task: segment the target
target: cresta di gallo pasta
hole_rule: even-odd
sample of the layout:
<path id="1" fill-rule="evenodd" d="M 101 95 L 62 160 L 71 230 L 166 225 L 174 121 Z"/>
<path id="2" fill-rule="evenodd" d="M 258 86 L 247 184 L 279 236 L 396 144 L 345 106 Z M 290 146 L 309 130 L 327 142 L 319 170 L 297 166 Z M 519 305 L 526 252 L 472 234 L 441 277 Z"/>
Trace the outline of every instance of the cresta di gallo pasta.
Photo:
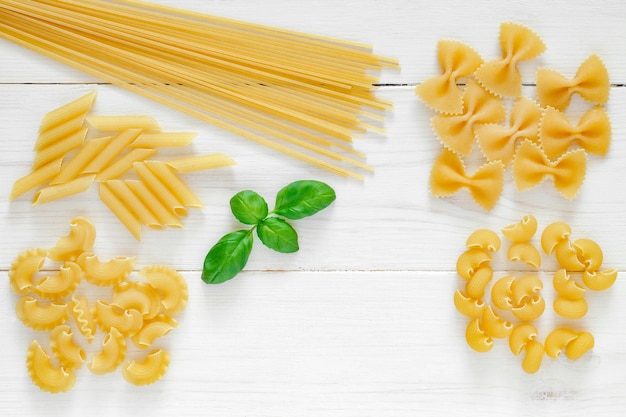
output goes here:
<path id="1" fill-rule="evenodd" d="M 610 120 L 603 106 L 608 100 L 610 83 L 606 68 L 597 55 L 590 55 L 581 65 L 572 79 L 552 69 L 538 68 L 536 77 L 538 102 L 522 95 L 522 78 L 518 68 L 519 62 L 531 60 L 545 51 L 546 47 L 540 37 L 530 29 L 520 24 L 505 22 L 500 27 L 501 58 L 485 62 L 473 48 L 457 40 L 440 40 L 437 45 L 437 55 L 442 73 L 425 80 L 416 87 L 416 95 L 437 114 L 431 118 L 432 129 L 444 148 L 433 164 L 430 177 L 431 194 L 436 197 L 450 196 L 463 188 L 467 188 L 475 202 L 488 211 L 496 205 L 504 185 L 503 177 L 506 166 L 512 166 L 513 179 L 518 191 L 530 190 L 547 178 L 551 178 L 557 191 L 567 199 L 574 199 L 584 181 L 588 154 L 603 156 L 607 153 L 611 138 Z M 573 95 L 578 95 L 591 104 L 589 110 L 574 123 L 566 112 Z M 475 142 L 486 163 L 471 173 L 466 172 L 464 160 L 472 157 Z M 510 104 L 508 116 L 505 104 Z"/>
<path id="2" fill-rule="evenodd" d="M 466 241 L 466 251 L 459 256 L 456 267 L 458 275 L 463 279 L 464 288 L 455 290 L 454 303 L 459 312 L 470 319 L 466 329 L 466 341 L 473 350 L 484 352 L 491 350 L 496 339 L 508 339 L 510 349 L 514 355 L 523 355 L 522 368 L 527 374 L 539 371 L 544 355 L 557 359 L 562 353 L 571 360 L 579 359 L 595 345 L 593 335 L 577 326 L 555 328 L 542 338 L 533 322 L 540 319 L 546 308 L 546 301 L 542 293 L 544 283 L 537 272 L 512 273 L 495 279 L 491 264 L 493 257 L 502 247 L 502 240 L 497 232 L 487 229 L 479 229 L 472 233 Z M 541 250 L 547 255 L 554 255 L 560 267 L 552 276 L 552 282 L 555 292 L 552 308 L 563 319 L 576 320 L 586 315 L 588 307 L 585 297 L 587 291 L 604 291 L 611 287 L 617 278 L 617 270 L 602 268 L 603 252 L 596 242 L 587 238 L 571 239 L 572 229 L 565 222 L 555 222 L 546 226 L 541 234 L 540 243 Z M 520 221 L 500 230 L 508 246 L 505 257 L 511 262 L 522 262 L 530 266 L 531 270 L 539 270 L 542 258 L 540 250 L 532 241 L 537 231 L 537 221 L 533 215 L 527 215 Z"/>
<path id="3" fill-rule="evenodd" d="M 179 174 L 231 166 L 235 161 L 223 154 L 194 155 L 165 161 L 154 160 L 153 156 L 163 147 L 186 147 L 196 137 L 195 133 L 183 132 L 163 132 L 160 125 L 150 116 L 99 116 L 89 114 L 97 94 L 93 91 L 48 113 L 43 117 L 36 142 L 32 171 L 15 182 L 10 196 L 12 200 L 32 189 L 39 187 L 33 198 L 33 206 L 73 195 L 88 190 L 94 182 L 99 183 L 99 194 L 102 201 L 128 229 L 136 239 L 140 241 L 142 224 L 156 230 L 168 227 L 183 228 L 180 218 L 187 216 L 187 208 L 202 208 L 203 204 L 180 178 Z M 92 139 L 86 136 L 93 130 L 99 132 Z M 126 178 L 133 173 L 136 178 Z"/>
<path id="4" fill-rule="evenodd" d="M 54 247 L 49 249 L 29 249 L 19 254 L 12 264 L 9 273 L 11 288 L 19 297 L 16 306 L 16 315 L 27 327 L 47 334 L 43 341 L 35 339 L 29 345 L 26 355 L 26 366 L 33 383 L 44 391 L 55 393 L 69 391 L 76 383 L 76 372 L 84 365 L 95 375 L 109 374 L 120 368 L 124 379 L 135 386 L 154 383 L 166 373 L 170 360 L 170 353 L 159 345 L 159 340 L 179 325 L 175 318 L 185 309 L 188 298 L 188 288 L 183 276 L 173 269 L 162 265 L 147 266 L 139 270 L 138 277 L 132 277 L 136 262 L 135 258 L 122 256 L 106 260 L 99 259 L 92 251 L 96 234 L 93 224 L 83 217 L 76 217 L 70 224 L 70 234 L 59 239 Z M 83 282 L 99 290 L 96 297 L 87 297 Z M 42 270 L 50 262 L 59 264 L 58 271 L 52 272 Z M 129 345 L 135 347 L 135 352 L 129 352 Z"/>

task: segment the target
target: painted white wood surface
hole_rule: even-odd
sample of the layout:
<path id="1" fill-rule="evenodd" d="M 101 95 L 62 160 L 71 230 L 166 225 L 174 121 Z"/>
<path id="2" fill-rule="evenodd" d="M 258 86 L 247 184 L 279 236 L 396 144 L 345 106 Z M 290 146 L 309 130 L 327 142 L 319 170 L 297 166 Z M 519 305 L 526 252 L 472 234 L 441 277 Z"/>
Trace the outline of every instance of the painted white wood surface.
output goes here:
<path id="1" fill-rule="evenodd" d="M 626 53 L 626 7 L 619 1 L 500 2 L 482 1 L 298 1 L 270 0 L 168 1 L 164 3 L 241 19 L 370 43 L 378 53 L 400 58 L 402 70 L 382 73 L 380 95 L 394 101 L 396 107 L 386 120 L 387 136 L 369 135 L 355 143 L 377 170 L 363 182 L 342 179 L 305 165 L 65 67 L 4 41 L 0 41 L 0 269 L 5 276 L 13 257 L 28 247 L 50 246 L 66 232 L 69 219 L 80 214 L 91 218 L 99 231 L 95 251 L 102 256 L 135 255 L 139 266 L 161 263 L 183 270 L 190 287 L 190 302 L 179 327 L 165 341 L 172 352 L 172 364 L 165 378 L 151 387 L 135 388 L 124 382 L 119 373 L 100 378 L 83 369 L 72 392 L 54 396 L 39 391 L 26 376 L 24 353 L 34 334 L 14 316 L 15 298 L 6 279 L 0 280 L 0 369 L 0 415 L 92 415 L 327 416 L 501 415 L 526 416 L 621 415 L 626 407 L 626 250 L 626 187 L 622 181 L 626 173 Z M 585 184 L 574 202 L 562 199 L 548 181 L 534 190 L 518 193 L 508 178 L 503 197 L 490 214 L 475 206 L 466 192 L 442 201 L 429 196 L 428 174 L 439 147 L 429 125 L 430 112 L 413 96 L 414 84 L 438 71 L 435 55 L 436 40 L 455 37 L 472 45 L 487 59 L 498 57 L 498 25 L 507 19 L 527 24 L 540 34 L 549 48 L 541 58 L 523 65 L 526 95 L 533 96 L 534 69 L 542 65 L 572 74 L 587 55 L 597 52 L 607 65 L 613 86 L 607 109 L 612 120 L 613 142 L 606 158 L 591 157 Z M 606 266 L 617 268 L 622 276 L 609 292 L 589 295 L 590 312 L 580 324 L 596 336 L 596 348 L 581 361 L 547 360 L 536 375 L 526 375 L 503 341 L 487 354 L 474 353 L 464 344 L 465 321 L 452 306 L 452 292 L 461 285 L 453 267 L 468 234 L 481 226 L 497 230 L 529 213 L 536 215 L 541 227 L 557 219 L 571 223 L 575 236 L 595 239 L 604 249 Z M 142 243 L 136 242 L 98 200 L 96 190 L 62 201 L 31 208 L 29 194 L 9 204 L 7 197 L 14 181 L 29 171 L 33 142 L 42 114 L 96 87 L 99 93 L 94 112 L 101 114 L 151 114 L 168 130 L 190 130 L 200 132 L 193 145 L 194 152 L 226 152 L 239 163 L 232 168 L 188 175 L 188 182 L 206 204 L 206 209 L 191 211 L 184 230 L 146 231 Z M 221 235 L 238 227 L 229 212 L 228 199 L 241 189 L 254 189 L 271 201 L 283 185 L 306 177 L 328 182 L 337 190 L 337 203 L 313 218 L 297 221 L 301 251 L 292 255 L 275 254 L 257 242 L 245 272 L 225 285 L 206 286 L 199 279 L 204 254 Z M 540 275 L 547 280 L 557 265 L 546 257 Z M 562 322 L 547 310 L 543 325 L 548 329 Z M 499 276 L 512 267 L 500 259 L 495 265 Z M 572 110 L 575 117 L 585 106 L 577 101 Z M 546 299 L 553 295 L 547 284 Z"/>

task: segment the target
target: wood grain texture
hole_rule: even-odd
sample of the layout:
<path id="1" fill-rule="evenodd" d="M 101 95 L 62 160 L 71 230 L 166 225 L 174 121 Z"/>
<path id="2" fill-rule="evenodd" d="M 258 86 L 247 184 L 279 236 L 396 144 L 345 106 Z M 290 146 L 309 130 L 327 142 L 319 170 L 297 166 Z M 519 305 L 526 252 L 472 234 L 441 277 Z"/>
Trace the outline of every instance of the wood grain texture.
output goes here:
<path id="1" fill-rule="evenodd" d="M 50 247 L 67 232 L 70 219 L 81 214 L 91 219 L 98 229 L 95 252 L 104 258 L 122 255 L 137 256 L 138 267 L 160 263 L 182 270 L 190 286 L 189 306 L 165 343 L 172 351 L 172 364 L 165 378 L 154 385 L 138 389 L 124 382 L 119 372 L 99 378 L 81 369 L 74 390 L 54 397 L 35 388 L 26 374 L 23 357 L 31 339 L 45 340 L 45 334 L 30 331 L 14 316 L 16 298 L 5 279 L 0 279 L 0 368 L 0 416 L 93 415 L 286 416 L 386 416 L 445 415 L 554 416 L 620 415 L 626 407 L 626 246 L 626 190 L 623 179 L 626 174 L 626 58 L 622 46 L 626 44 L 626 7 L 619 1 L 500 2 L 444 0 L 435 2 L 352 0 L 343 1 L 158 0 L 162 3 L 214 14 L 373 44 L 377 53 L 399 58 L 403 70 L 382 72 L 380 95 L 396 104 L 386 119 L 387 136 L 368 134 L 354 143 L 377 170 L 362 182 L 333 176 L 61 65 L 0 39 L 0 269 L 4 275 L 19 252 L 30 247 Z M 584 185 L 573 202 L 560 197 L 549 180 L 528 192 L 517 192 L 507 171 L 504 194 L 492 212 L 481 210 L 465 191 L 446 199 L 431 198 L 428 184 L 429 169 L 440 148 L 429 123 L 433 114 L 414 96 L 414 85 L 439 71 L 435 53 L 438 38 L 456 38 L 473 46 L 487 59 L 499 56 L 498 24 L 510 20 L 526 24 L 542 36 L 549 49 L 539 58 L 523 65 L 524 94 L 534 98 L 534 72 L 541 65 L 571 74 L 590 53 L 597 53 L 607 65 L 612 85 L 608 109 L 614 137 L 607 157 L 590 157 Z M 596 347 L 579 362 L 546 358 L 539 373 L 527 376 L 502 340 L 487 354 L 474 353 L 464 342 L 466 319 L 453 308 L 452 293 L 463 285 L 453 268 L 469 233 L 482 226 L 496 230 L 534 213 L 541 227 L 559 219 L 571 223 L 574 236 L 596 239 L 604 251 L 604 266 L 619 269 L 619 281 L 607 292 L 589 294 L 590 313 L 577 325 L 594 333 Z M 46 112 L 93 89 L 99 90 L 94 114 L 147 114 L 156 118 L 166 130 L 198 131 L 191 150 L 195 153 L 225 152 L 238 162 L 234 167 L 185 175 L 186 182 L 206 204 L 205 210 L 191 210 L 183 230 L 147 231 L 138 243 L 99 200 L 95 189 L 62 201 L 31 207 L 32 192 L 10 203 L 7 199 L 14 181 L 29 171 L 39 122 Z M 316 216 L 293 223 L 300 236 L 300 252 L 289 255 L 275 253 L 256 242 L 247 269 L 235 279 L 220 286 L 206 286 L 198 278 L 206 251 L 225 233 L 240 227 L 229 212 L 228 199 L 239 190 L 254 189 L 272 203 L 279 188 L 303 177 L 325 181 L 335 188 L 338 201 Z M 546 283 L 546 300 L 555 298 L 548 280 L 558 265 L 546 256 L 539 275 Z M 528 269 L 507 263 L 502 253 L 493 263 L 497 276 Z M 565 323 L 547 309 L 541 332 Z M 573 119 L 581 115 L 587 105 L 576 99 L 569 111 Z M 164 157 L 181 154 L 179 150 L 162 153 Z"/>

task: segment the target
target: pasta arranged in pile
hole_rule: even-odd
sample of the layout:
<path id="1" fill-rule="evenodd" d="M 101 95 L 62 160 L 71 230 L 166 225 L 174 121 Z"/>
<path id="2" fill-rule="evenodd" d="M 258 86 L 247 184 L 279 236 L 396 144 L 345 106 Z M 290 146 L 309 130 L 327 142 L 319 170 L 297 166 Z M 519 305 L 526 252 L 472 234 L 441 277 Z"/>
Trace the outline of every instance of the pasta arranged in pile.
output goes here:
<path id="1" fill-rule="evenodd" d="M 378 79 L 376 75 L 383 67 L 400 68 L 397 60 L 375 55 L 369 45 L 238 21 L 136 0 L 102 0 L 78 1 L 34 0 L 26 2 L 15 0 L 0 0 L 0 36 L 11 41 L 118 86 L 151 99 L 279 152 L 340 175 L 363 178 L 361 170 L 372 171 L 372 167 L 363 162 L 364 155 L 352 148 L 352 138 L 371 130 L 382 133 L 383 112 L 392 108 L 392 103 L 376 96 L 374 86 Z"/>
<path id="2" fill-rule="evenodd" d="M 185 157 L 164 161 L 151 159 L 162 147 L 186 147 L 195 137 L 195 133 L 183 132 L 163 132 L 160 125 L 152 118 L 147 116 L 97 116 L 89 114 L 96 96 L 94 91 L 46 114 L 43 118 L 35 146 L 35 155 L 31 172 L 15 182 L 10 197 L 14 199 L 32 189 L 39 187 L 33 198 L 33 205 L 41 204 L 86 191 L 94 182 L 99 184 L 99 197 L 127 228 L 138 241 L 141 237 L 142 224 L 156 230 L 166 227 L 184 227 L 179 218 L 187 216 L 187 208 L 203 208 L 202 202 L 180 179 L 179 174 L 231 166 L 235 161 L 223 154 L 210 154 Z M 93 138 L 86 137 L 93 129 L 101 134 Z M 134 173 L 138 179 L 127 179 L 127 173 Z"/>
<path id="3" fill-rule="evenodd" d="M 538 273 L 542 260 L 541 251 L 531 242 L 538 229 L 537 221 L 533 215 L 527 215 L 519 222 L 503 228 L 501 232 L 509 246 L 505 254 L 508 261 L 525 263 L 537 272 L 525 272 L 518 276 L 514 273 L 495 279 L 491 264 L 493 257 L 501 248 L 502 240 L 497 232 L 487 229 L 479 229 L 472 233 L 466 241 L 466 251 L 459 256 L 456 267 L 458 274 L 465 284 L 463 289 L 457 289 L 454 295 L 454 304 L 459 312 L 470 319 L 466 329 L 466 341 L 471 348 L 479 352 L 486 352 L 492 349 L 495 339 L 508 339 L 511 351 L 516 355 L 523 354 L 522 367 L 526 373 L 536 373 L 540 368 L 544 354 L 556 360 L 562 353 L 571 360 L 579 359 L 594 346 L 594 339 L 592 334 L 575 326 L 557 328 L 548 333 L 542 343 L 537 327 L 532 323 L 541 317 L 546 307 L 546 301 L 541 291 L 545 286 Z M 586 238 L 571 240 L 571 227 L 563 222 L 554 222 L 545 227 L 540 238 L 540 246 L 545 255 L 554 255 L 560 267 L 552 276 L 552 285 L 556 291 L 552 306 L 556 314 L 564 319 L 573 320 L 581 318 L 587 314 L 588 306 L 585 297 L 587 290 L 604 291 L 611 287 L 617 278 L 617 269 L 602 269 L 603 253 L 599 245 L 593 240 Z"/>
<path id="4" fill-rule="evenodd" d="M 30 343 L 26 356 L 26 366 L 33 383 L 44 391 L 55 393 L 69 391 L 76 383 L 76 373 L 84 364 L 94 375 L 110 374 L 120 368 L 124 379 L 135 385 L 153 384 L 166 373 L 170 360 L 170 353 L 159 345 L 159 340 L 179 325 L 175 317 L 185 309 L 188 297 L 188 287 L 182 275 L 167 266 L 155 265 L 143 268 L 138 272 L 139 278 L 133 277 L 135 258 L 116 257 L 104 262 L 92 252 L 96 234 L 93 224 L 85 218 L 79 217 L 72 220 L 69 234 L 59 239 L 52 249 L 30 249 L 23 252 L 13 261 L 9 274 L 11 287 L 19 297 L 16 306 L 17 317 L 27 326 L 48 336 L 44 342 L 36 339 Z M 96 298 L 85 296 L 84 283 L 101 290 Z M 42 268 L 51 261 L 59 264 L 58 273 L 43 272 Z M 92 344 L 98 335 L 103 341 L 97 346 Z"/>
<path id="5" fill-rule="evenodd" d="M 611 123 L 603 106 L 608 100 L 610 83 L 606 68 L 597 55 L 591 55 L 581 64 L 573 78 L 569 78 L 552 69 L 538 68 L 536 87 L 538 102 L 522 95 L 522 79 L 518 66 L 519 62 L 531 60 L 546 50 L 545 45 L 536 33 L 522 25 L 508 22 L 500 24 L 501 59 L 485 62 L 475 50 L 461 42 L 452 40 L 442 40 L 438 42 L 437 53 L 442 74 L 427 79 L 416 87 L 416 94 L 425 104 L 438 113 L 431 119 L 433 130 L 443 146 L 442 154 L 434 161 L 430 178 L 431 194 L 436 197 L 449 196 L 466 187 L 476 203 L 486 210 L 490 210 L 496 205 L 505 184 L 502 180 L 506 167 L 511 166 L 514 182 L 519 192 L 534 188 L 546 178 L 551 178 L 557 191 L 567 199 L 575 198 L 585 178 L 588 154 L 603 156 L 608 152 L 611 136 Z M 571 99 L 575 93 L 591 104 L 591 108 L 574 123 L 566 112 Z M 486 163 L 472 173 L 467 174 L 463 161 L 471 157 L 476 143 Z M 511 105 L 508 114 L 505 109 L 509 101 Z M 463 79 L 467 79 L 464 89 L 461 84 Z"/>

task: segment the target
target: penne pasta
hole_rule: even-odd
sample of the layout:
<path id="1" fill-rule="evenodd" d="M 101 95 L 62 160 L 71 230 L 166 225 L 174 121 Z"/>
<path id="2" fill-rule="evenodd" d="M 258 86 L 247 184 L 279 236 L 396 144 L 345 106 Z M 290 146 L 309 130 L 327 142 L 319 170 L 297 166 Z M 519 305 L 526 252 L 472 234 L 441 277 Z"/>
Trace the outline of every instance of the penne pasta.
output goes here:
<path id="1" fill-rule="evenodd" d="M 38 186 L 42 186 L 60 173 L 63 160 L 62 159 L 58 159 L 43 166 L 16 180 L 13 186 L 9 199 L 13 200 L 32 189 Z"/>
<path id="2" fill-rule="evenodd" d="M 79 177 L 66 183 L 46 187 L 38 191 L 33 198 L 33 205 L 41 204 L 73 195 L 87 190 L 94 181 L 96 175 L 89 175 L 85 176 Z"/>
<path id="3" fill-rule="evenodd" d="M 133 168 L 137 174 L 153 193 L 163 204 L 168 209 L 178 216 L 182 217 L 187 216 L 187 209 L 184 205 L 172 192 L 166 185 L 162 183 L 158 176 L 151 170 L 145 162 L 138 162 L 133 164 Z"/>
<path id="4" fill-rule="evenodd" d="M 113 194 L 117 197 L 120 202 L 126 206 L 131 213 L 143 224 L 153 229 L 159 230 L 164 228 L 164 226 L 154 215 L 147 204 L 138 197 L 129 186 L 127 181 L 119 180 L 112 180 L 105 183 Z"/>
<path id="5" fill-rule="evenodd" d="M 160 131 L 161 129 L 160 125 L 152 117 L 140 115 L 142 116 L 88 116 L 86 119 L 89 124 L 100 131 L 109 131 L 140 130 L 146 130 L 151 131 L 153 130 Z"/>
<path id="6" fill-rule="evenodd" d="M 88 128 L 84 127 L 78 131 L 69 135 L 68 137 L 64 138 L 37 152 L 33 161 L 33 169 L 36 169 L 52 161 L 64 158 L 66 154 L 80 147 L 85 140 L 87 134 Z"/>
<path id="7" fill-rule="evenodd" d="M 134 148 L 150 148 L 148 149 L 164 147 L 180 147 L 187 146 L 197 135 L 197 133 L 189 132 L 160 132 L 156 133 L 142 132 L 139 136 L 130 146 Z"/>
<path id="8" fill-rule="evenodd" d="M 40 133 L 47 131 L 69 120 L 77 118 L 84 115 L 90 111 L 96 98 L 97 91 L 95 90 L 73 101 L 47 113 L 43 118 L 40 125 Z"/>
<path id="9" fill-rule="evenodd" d="M 111 140 L 111 137 L 102 137 L 87 141 L 79 150 L 75 156 L 66 164 L 61 169 L 57 176 L 51 181 L 51 185 L 54 185 L 64 183 L 74 179 L 81 173 L 94 158 L 101 153 L 104 148 L 108 145 Z"/>
<path id="10" fill-rule="evenodd" d="M 84 115 L 80 115 L 78 116 L 39 134 L 39 135 L 36 141 L 34 150 L 38 152 L 77 132 L 83 127 L 84 121 Z"/>
<path id="11" fill-rule="evenodd" d="M 101 199 L 105 204 L 113 213 L 126 227 L 135 238 L 139 241 L 141 240 L 141 223 L 122 201 L 116 196 L 107 183 L 100 183 L 99 190 L 99 195 Z"/>
<path id="12" fill-rule="evenodd" d="M 130 129 L 124 131 L 113 137 L 108 145 L 98 154 L 90 162 L 82 172 L 84 174 L 97 174 L 108 166 L 118 155 L 136 139 L 141 132 L 141 129 Z"/>
<path id="13" fill-rule="evenodd" d="M 159 223 L 168 227 L 178 228 L 182 228 L 183 226 L 179 219 L 175 216 L 173 212 L 166 207 L 153 193 L 145 183 L 141 181 L 131 181 L 133 180 L 125 182 L 129 187 L 144 203 L 155 216 Z"/>
<path id="14" fill-rule="evenodd" d="M 165 163 L 157 161 L 144 161 L 145 165 L 150 169 L 167 189 L 186 207 L 199 208 L 203 208 L 204 206 L 200 199 L 180 180 Z"/>
<path id="15" fill-rule="evenodd" d="M 206 170 L 220 168 L 235 165 L 235 161 L 227 155 L 217 153 L 219 154 L 209 154 L 197 156 L 180 158 L 168 161 L 167 164 L 173 169 L 178 172 L 185 173 L 202 170 Z"/>
<path id="16" fill-rule="evenodd" d="M 130 170 L 135 162 L 145 161 L 148 158 L 156 153 L 157 149 L 147 149 L 137 148 L 125 154 L 112 163 L 106 168 L 98 173 L 95 180 L 101 182 L 116 179 L 120 177 L 129 170 Z"/>

